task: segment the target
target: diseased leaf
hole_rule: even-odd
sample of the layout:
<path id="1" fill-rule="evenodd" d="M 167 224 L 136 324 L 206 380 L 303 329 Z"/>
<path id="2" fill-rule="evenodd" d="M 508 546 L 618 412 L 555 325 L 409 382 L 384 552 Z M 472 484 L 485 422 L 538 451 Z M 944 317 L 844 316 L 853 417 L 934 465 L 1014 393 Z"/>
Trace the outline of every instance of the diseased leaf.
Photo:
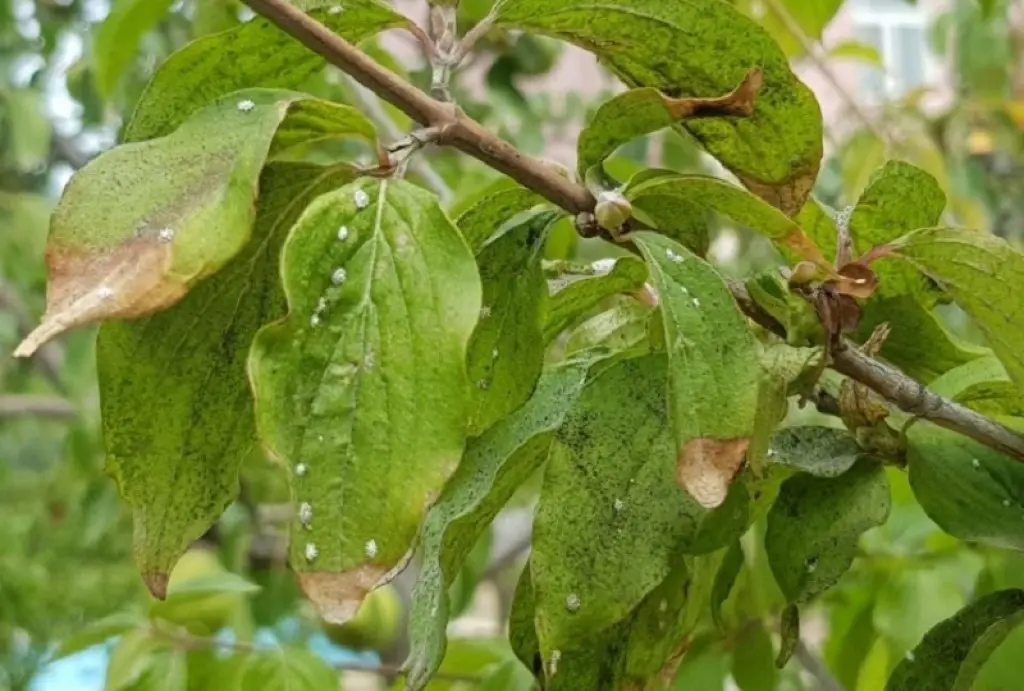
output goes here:
<path id="1" fill-rule="evenodd" d="M 749 116 L 754 112 L 756 95 L 762 84 L 761 71 L 755 67 L 748 72 L 741 83 L 725 95 L 711 98 L 671 98 L 655 88 L 640 88 L 627 91 L 606 102 L 596 111 L 580 134 L 577 146 L 578 172 L 581 178 L 585 178 L 592 167 L 599 165 L 621 146 L 636 138 L 667 128 L 685 119 L 704 117 Z"/>
<path id="2" fill-rule="evenodd" d="M 512 187 L 497 192 L 482 199 L 457 217 L 456 224 L 474 253 L 478 253 L 488 240 L 498 232 L 504 224 L 511 221 L 518 215 L 544 203 L 543 198 L 531 191 L 521 187 Z"/>
<path id="3" fill-rule="evenodd" d="M 925 689 L 939 691 L 968 691 L 987 659 L 1005 639 L 1024 619 L 1024 590 L 1012 589 L 1000 591 L 984 596 L 932 629 L 915 649 L 899 663 L 886 684 L 886 691 L 917 691 Z"/>
<path id="4" fill-rule="evenodd" d="M 543 663 L 541 659 L 539 643 L 534 621 L 535 602 L 529 560 L 527 560 L 515 588 L 509 614 L 508 634 L 510 646 L 520 662 L 538 678 L 543 678 Z"/>
<path id="5" fill-rule="evenodd" d="M 780 648 L 775 661 L 776 667 L 780 669 L 786 665 L 794 653 L 800 641 L 800 620 L 798 607 L 794 604 L 790 604 L 784 609 L 780 619 Z"/>
<path id="6" fill-rule="evenodd" d="M 761 370 L 758 360 L 758 345 L 724 281 L 711 266 L 677 243 L 653 233 L 634 233 L 634 241 L 646 259 L 659 295 L 669 359 L 668 392 L 669 418 L 678 453 L 677 482 L 705 507 L 718 507 L 726 498 L 731 482 L 740 470 L 754 430 Z"/>
<path id="7" fill-rule="evenodd" d="M 70 328 L 103 320 L 143 317 L 175 304 L 198 282 L 216 272 L 243 248 L 251 235 L 259 177 L 273 138 L 291 103 L 304 96 L 277 90 L 256 89 L 234 94 L 203 109 L 172 135 L 154 141 L 117 147 L 93 160 L 70 180 L 52 218 L 46 253 L 49 276 L 46 311 L 41 325 L 21 345 L 15 355 L 29 356 L 43 343 Z"/>
<path id="8" fill-rule="evenodd" d="M 479 251 L 477 260 L 483 287 L 483 306 L 469 346 L 467 361 L 468 376 L 475 385 L 470 405 L 469 435 L 478 435 L 524 403 L 529 397 L 540 375 L 544 360 L 544 344 L 542 333 L 548 306 L 548 294 L 542 266 L 543 248 L 549 227 L 558 217 L 555 212 L 545 211 L 525 219 L 522 224 L 508 227 L 504 232 L 488 241 Z"/>
<path id="9" fill-rule="evenodd" d="M 366 592 L 391 578 L 408 560 L 423 516 L 462 456 L 470 392 L 465 367 L 466 349 L 480 309 L 481 288 L 474 261 L 465 243 L 431 195 L 403 181 L 357 182 L 318 198 L 297 222 L 282 252 L 282 277 L 289 308 L 288 318 L 259 331 L 248 366 L 256 399 L 257 428 L 269 451 L 287 467 L 295 509 L 289 558 L 302 586 L 327 620 L 341 624 L 352 616 Z"/>
<path id="10" fill-rule="evenodd" d="M 123 133 L 124 142 L 135 142 L 165 135 L 172 131 L 196 110 L 228 93 L 250 87 L 297 88 L 324 67 L 325 60 L 260 16 L 229 30 L 197 39 L 178 50 L 163 63 L 149 83 Z M 349 42 L 357 43 L 384 30 L 407 25 L 409 20 L 377 0 L 298 0 L 293 3 Z M 334 6 L 343 7 L 343 12 L 331 12 Z"/>
<path id="11" fill-rule="evenodd" d="M 811 91 L 795 77 L 784 54 L 764 30 L 729 4 L 718 0 L 695 0 L 691 2 L 666 2 L 662 0 L 637 0 L 616 3 L 570 0 L 503 0 L 497 4 L 497 23 L 567 40 L 593 52 L 630 87 L 651 87 L 673 98 L 720 96 L 734 88 L 754 65 L 762 69 L 764 82 L 751 117 L 693 119 L 682 125 L 754 192 L 791 216 L 800 210 L 815 180 L 822 153 L 822 127 L 820 110 Z M 719 47 L 729 45 L 727 53 Z"/>
<path id="12" fill-rule="evenodd" d="M 728 502 L 713 512 L 702 508 L 673 482 L 676 455 L 665 409 L 664 384 L 668 373 L 663 355 L 619 361 L 603 370 L 588 385 L 560 429 L 548 463 L 535 522 L 530 564 L 536 607 L 536 624 L 543 655 L 576 648 L 579 640 L 625 619 L 641 600 L 668 575 L 679 553 L 705 553 L 724 547 L 746 530 L 747 498 L 743 484 L 734 485 Z"/>
<path id="13" fill-rule="evenodd" d="M 1024 255 L 1001 238 L 977 231 L 958 229 L 934 228 L 914 232 L 898 242 L 894 255 L 912 264 L 951 295 L 972 318 L 986 336 L 993 349 L 1018 387 L 1024 387 L 1024 311 L 1018 309 L 1017 295 L 1024 284 Z"/>
<path id="14" fill-rule="evenodd" d="M 110 97 L 122 76 L 135 57 L 140 39 L 155 26 L 172 5 L 174 0 L 116 0 L 112 5 L 110 12 L 96 30 L 92 52 L 95 86 L 100 96 L 105 99 Z"/>
<path id="15" fill-rule="evenodd" d="M 162 596 L 168 573 L 182 553 L 212 525 L 238 492 L 238 470 L 253 446 L 255 435 L 251 396 L 245 370 L 250 344 L 259 328 L 284 314 L 285 306 L 279 285 L 277 258 L 284 238 L 307 204 L 317 196 L 352 180 L 356 172 L 347 166 L 320 167 L 309 164 L 273 164 L 264 171 L 252 235 L 238 256 L 171 308 L 141 320 L 107 323 L 99 331 L 97 358 L 107 468 L 133 512 L 135 559 L 153 594 Z"/>
<path id="16" fill-rule="evenodd" d="M 544 342 L 549 342 L 607 299 L 616 295 L 635 292 L 642 289 L 648 277 L 648 270 L 645 264 L 637 258 L 627 256 L 611 260 L 599 260 L 604 263 L 599 274 L 570 282 L 552 295 L 544 329 Z M 605 268 L 606 263 L 612 263 L 610 268 Z"/>
<path id="17" fill-rule="evenodd" d="M 422 689 L 441 663 L 446 647 L 446 631 L 449 617 L 447 592 L 470 549 L 518 487 L 538 469 L 547 457 L 553 436 L 583 388 L 589 365 L 584 360 L 567 363 L 543 375 L 529 401 L 511 415 L 500 421 L 483 435 L 470 441 L 459 467 L 428 514 L 423 530 L 422 545 L 423 559 L 412 600 L 408 689 Z"/>
<path id="18" fill-rule="evenodd" d="M 860 535 L 871 528 L 884 524 L 888 517 L 891 502 L 888 481 L 881 466 L 870 461 L 861 461 L 839 477 L 822 478 L 801 474 L 786 480 L 769 514 L 764 544 L 772 571 L 783 593 L 791 603 L 804 603 L 834 585 L 850 566 L 856 552 Z"/>
<path id="19" fill-rule="evenodd" d="M 663 176 L 628 187 L 625 191 L 626 198 L 642 209 L 646 198 L 675 198 L 695 207 L 718 212 L 764 236 L 782 248 L 789 248 L 799 259 L 805 259 L 819 265 L 827 264 L 821 251 L 792 219 L 745 190 L 721 179 L 698 175 L 680 175 L 672 177 Z"/>

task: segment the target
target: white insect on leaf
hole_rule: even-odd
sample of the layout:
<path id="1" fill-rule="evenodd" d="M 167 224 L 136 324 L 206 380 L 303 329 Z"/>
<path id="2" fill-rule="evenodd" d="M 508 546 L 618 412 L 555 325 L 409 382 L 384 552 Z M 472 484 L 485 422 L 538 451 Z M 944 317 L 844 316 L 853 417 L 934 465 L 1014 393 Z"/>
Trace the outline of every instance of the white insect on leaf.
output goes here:
<path id="1" fill-rule="evenodd" d="M 319 550 L 314 543 L 306 543 L 304 550 L 304 555 L 307 560 L 311 562 L 316 559 L 319 555 Z"/>
<path id="2" fill-rule="evenodd" d="M 298 463 L 295 467 L 295 472 L 297 476 L 303 476 L 307 474 L 308 468 L 305 463 Z"/>
<path id="3" fill-rule="evenodd" d="M 300 504 L 298 515 L 298 519 L 303 526 L 308 528 L 312 522 L 313 514 L 313 509 L 310 503 L 306 502 Z"/>
<path id="4" fill-rule="evenodd" d="M 376 557 L 378 553 L 378 545 L 374 539 L 369 539 L 365 544 L 364 548 L 364 552 L 367 558 L 372 559 Z"/>
<path id="5" fill-rule="evenodd" d="M 331 282 L 336 286 L 340 286 L 346 281 L 347 277 L 347 271 L 343 268 L 339 267 L 332 272 L 331 278 Z"/>
<path id="6" fill-rule="evenodd" d="M 338 229 L 337 233 L 337 237 L 338 241 L 345 242 L 348 238 L 350 234 L 348 227 L 343 225 Z"/>
<path id="7" fill-rule="evenodd" d="M 579 596 L 575 593 L 571 593 L 567 595 L 565 602 L 566 609 L 570 612 L 575 612 L 579 610 L 581 603 Z"/>
<path id="8" fill-rule="evenodd" d="M 242 112 L 251 112 L 256 106 L 255 102 L 250 99 L 243 99 L 237 103 L 237 109 Z"/>
<path id="9" fill-rule="evenodd" d="M 332 6 L 328 10 L 328 14 L 334 16 L 341 15 L 339 14 L 343 13 L 345 8 L 341 4 Z"/>
<path id="10" fill-rule="evenodd" d="M 172 242 L 175 236 L 175 231 L 170 228 L 162 228 L 158 233 L 158 240 L 162 243 L 166 244 Z"/>
<path id="11" fill-rule="evenodd" d="M 355 191 L 353 198 L 355 204 L 358 209 L 364 209 L 371 203 L 368 194 L 364 190 L 360 189 Z"/>

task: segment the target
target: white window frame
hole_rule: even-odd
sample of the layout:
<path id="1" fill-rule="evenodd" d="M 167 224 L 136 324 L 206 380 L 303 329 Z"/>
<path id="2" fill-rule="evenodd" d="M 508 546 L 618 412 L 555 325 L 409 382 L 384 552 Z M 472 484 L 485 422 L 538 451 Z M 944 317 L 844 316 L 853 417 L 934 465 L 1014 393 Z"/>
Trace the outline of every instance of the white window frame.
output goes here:
<path id="1" fill-rule="evenodd" d="M 881 47 L 879 51 L 883 66 L 883 76 L 884 98 L 892 100 L 901 97 L 906 92 L 901 92 L 891 77 L 895 72 L 897 29 L 909 27 L 919 28 L 924 36 L 923 47 L 924 84 L 933 83 L 940 72 L 939 62 L 928 42 L 928 32 L 930 17 L 920 4 L 914 6 L 904 5 L 893 7 L 872 7 L 867 3 L 871 0 L 861 0 L 851 3 L 851 19 L 853 24 L 855 37 L 858 29 L 863 26 L 877 27 L 881 34 Z M 867 78 L 868 70 L 876 70 L 876 67 L 865 66 L 861 72 L 861 91 Z M 872 99 L 876 97 L 875 93 L 863 94 Z"/>

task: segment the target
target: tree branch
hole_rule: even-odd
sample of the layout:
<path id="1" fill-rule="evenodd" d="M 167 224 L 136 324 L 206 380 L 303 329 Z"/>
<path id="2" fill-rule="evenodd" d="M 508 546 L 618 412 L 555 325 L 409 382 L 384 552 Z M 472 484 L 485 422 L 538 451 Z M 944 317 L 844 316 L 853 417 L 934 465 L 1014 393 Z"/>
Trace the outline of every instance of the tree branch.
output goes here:
<path id="1" fill-rule="evenodd" d="M 442 133 L 438 143 L 453 146 L 512 178 L 574 215 L 593 211 L 595 199 L 586 188 L 566 178 L 541 161 L 523 154 L 451 105 L 432 98 L 380 65 L 349 43 L 284 0 L 243 0 L 247 5 L 283 30 L 423 125 L 439 128 Z M 967 436 L 1024 462 L 1024 438 L 1007 428 L 965 407 L 936 395 L 908 376 L 851 348 L 845 348 L 834 354 L 833 369 L 866 385 L 905 411 Z M 755 303 L 742 285 L 734 284 L 732 290 L 738 304 L 751 319 L 776 333 L 784 334 L 783 327 Z"/>
<path id="2" fill-rule="evenodd" d="M 66 399 L 54 396 L 25 394 L 23 395 L 10 395 L 0 396 L 0 419 L 19 417 L 36 417 L 62 420 L 73 419 L 77 417 L 77 411 L 74 405 Z"/>

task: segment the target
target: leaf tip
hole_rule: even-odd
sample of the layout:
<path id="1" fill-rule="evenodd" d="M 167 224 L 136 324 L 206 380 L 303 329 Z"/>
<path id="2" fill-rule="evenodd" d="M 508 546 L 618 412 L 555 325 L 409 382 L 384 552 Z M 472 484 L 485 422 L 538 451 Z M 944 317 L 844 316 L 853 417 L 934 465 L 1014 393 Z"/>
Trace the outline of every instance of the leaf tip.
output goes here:
<path id="1" fill-rule="evenodd" d="M 165 571 L 151 571 L 142 573 L 143 580 L 152 596 L 161 601 L 166 599 L 169 580 L 169 574 Z"/>
<path id="2" fill-rule="evenodd" d="M 343 625 L 355 616 L 363 600 L 370 591 L 390 580 L 388 572 L 381 565 L 366 564 L 345 572 L 321 571 L 310 571 L 297 573 L 300 587 L 316 608 L 322 619 L 331 624 Z"/>
<path id="3" fill-rule="evenodd" d="M 750 443 L 749 437 L 739 437 L 724 439 L 702 437 L 689 440 L 679 453 L 676 475 L 677 482 L 684 490 L 704 507 L 710 509 L 716 508 L 724 503 L 732 483 L 739 471 Z"/>

